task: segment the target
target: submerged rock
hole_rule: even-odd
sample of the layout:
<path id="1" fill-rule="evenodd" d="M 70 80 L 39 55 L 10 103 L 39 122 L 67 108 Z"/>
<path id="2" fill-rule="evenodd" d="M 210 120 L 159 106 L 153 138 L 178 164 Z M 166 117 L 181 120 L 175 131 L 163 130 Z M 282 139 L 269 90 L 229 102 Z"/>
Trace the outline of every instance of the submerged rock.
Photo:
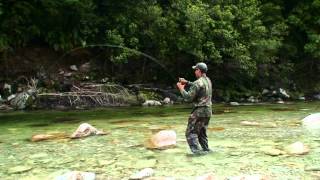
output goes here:
<path id="1" fill-rule="evenodd" d="M 28 171 L 32 169 L 32 167 L 26 166 L 15 166 L 17 167 L 13 167 L 8 170 L 8 173 L 11 174 L 20 173 Z"/>
<path id="2" fill-rule="evenodd" d="M 54 133 L 52 134 L 40 134 L 34 135 L 31 137 L 31 141 L 34 142 L 42 141 L 46 140 L 61 139 L 65 139 L 70 137 L 67 134 L 63 133 Z"/>
<path id="3" fill-rule="evenodd" d="M 173 177 L 146 177 L 148 178 L 144 178 L 144 180 L 177 180 Z"/>
<path id="4" fill-rule="evenodd" d="M 106 135 L 107 133 L 96 129 L 96 128 L 91 125 L 87 123 L 82 123 L 78 128 L 71 136 L 71 138 L 77 138 L 86 137 L 92 135 Z"/>
<path id="5" fill-rule="evenodd" d="M 309 147 L 305 146 L 303 143 L 298 141 L 299 142 L 296 142 L 292 144 L 291 144 L 284 149 L 290 154 L 295 155 L 301 155 L 306 154 L 310 151 Z"/>
<path id="6" fill-rule="evenodd" d="M 287 153 L 283 151 L 278 149 L 272 148 L 266 148 L 262 150 L 265 154 L 272 156 L 277 156 L 286 154 Z"/>
<path id="7" fill-rule="evenodd" d="M 68 172 L 62 175 L 56 177 L 55 180 L 95 180 L 95 173 L 89 172 L 73 171 L 69 172 Z"/>
<path id="8" fill-rule="evenodd" d="M 130 180 L 136 180 L 141 179 L 152 176 L 154 174 L 154 170 L 151 168 L 146 168 L 136 173 L 129 177 Z"/>
<path id="9" fill-rule="evenodd" d="M 231 177 L 227 178 L 227 180 L 269 180 L 271 179 L 263 175 L 255 174 L 257 175 L 243 175 Z"/>
<path id="10" fill-rule="evenodd" d="M 175 131 L 171 130 L 162 130 L 152 136 L 149 140 L 149 144 L 147 144 L 147 148 L 167 148 L 165 147 L 176 145 L 177 136 Z"/>
<path id="11" fill-rule="evenodd" d="M 216 180 L 217 179 L 213 174 L 209 173 L 210 174 L 206 174 L 201 176 L 198 176 L 194 179 L 199 180 Z"/>
<path id="12" fill-rule="evenodd" d="M 259 126 L 261 125 L 257 122 L 249 121 L 241 121 L 240 124 L 246 126 Z"/>

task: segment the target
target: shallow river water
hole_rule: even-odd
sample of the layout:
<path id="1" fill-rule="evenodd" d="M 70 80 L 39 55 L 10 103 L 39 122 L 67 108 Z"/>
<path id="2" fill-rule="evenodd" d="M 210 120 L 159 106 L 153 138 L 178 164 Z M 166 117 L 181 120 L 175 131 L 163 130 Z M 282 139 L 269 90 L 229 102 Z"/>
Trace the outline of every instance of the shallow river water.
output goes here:
<path id="1" fill-rule="evenodd" d="M 301 119 L 312 113 L 320 112 L 320 103 L 310 103 L 274 104 L 237 106 L 214 105 L 214 115 L 210 122 L 208 131 L 209 145 L 215 152 L 205 156 L 195 157 L 188 156 L 189 150 L 186 142 L 184 133 L 187 123 L 187 119 L 191 110 L 191 106 L 172 106 L 145 108 L 141 107 L 94 109 L 96 110 L 56 111 L 6 112 L 0 113 L 0 180 L 23 179 L 51 179 L 70 170 L 94 172 L 97 179 L 127 179 L 134 173 L 144 168 L 149 167 L 153 168 L 155 172 L 154 176 L 174 177 L 178 179 L 190 179 L 208 173 L 212 173 L 219 179 L 246 174 L 250 175 L 255 174 L 265 175 L 272 179 L 320 179 L 320 137 L 318 133 L 308 131 L 301 126 Z M 94 136 L 74 140 L 64 139 L 36 142 L 30 142 L 32 135 L 39 134 L 62 133 L 71 134 L 83 122 L 89 123 L 95 127 L 110 133 L 104 136 Z M 154 132 L 168 128 L 177 132 L 177 146 L 164 150 L 153 150 L 145 148 L 144 143 Z M 286 155 L 272 156 L 265 153 L 266 149 L 274 148 L 281 149 L 297 141 L 301 142 L 310 148 L 310 153 L 303 155 Z M 239 123 L 242 121 L 250 121 L 260 123 L 260 126 L 244 126 Z"/>

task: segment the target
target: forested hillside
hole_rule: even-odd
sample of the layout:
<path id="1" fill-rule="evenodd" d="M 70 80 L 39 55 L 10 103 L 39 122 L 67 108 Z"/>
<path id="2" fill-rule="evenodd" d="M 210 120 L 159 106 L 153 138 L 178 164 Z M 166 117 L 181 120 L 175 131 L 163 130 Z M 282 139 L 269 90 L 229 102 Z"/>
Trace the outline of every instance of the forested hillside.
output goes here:
<path id="1" fill-rule="evenodd" d="M 19 76 L 34 77 L 38 79 L 42 77 L 39 72 L 49 73 L 65 66 L 69 66 L 74 64 L 78 66 L 86 62 L 91 62 L 91 70 L 88 74 L 88 79 L 92 81 L 107 77 L 109 81 L 125 84 L 144 83 L 156 82 L 160 84 L 172 85 L 181 76 L 191 80 L 195 78 L 190 67 L 198 61 L 205 61 L 209 67 L 209 76 L 213 81 L 216 92 L 219 96 L 230 97 L 253 92 L 260 92 L 265 88 L 284 88 L 292 92 L 300 92 L 308 95 L 320 92 L 320 0 L 291 1 L 277 0 L 126 0 L 119 1 L 105 0 L 0 0 L 0 81 L 5 82 L 13 81 Z"/>

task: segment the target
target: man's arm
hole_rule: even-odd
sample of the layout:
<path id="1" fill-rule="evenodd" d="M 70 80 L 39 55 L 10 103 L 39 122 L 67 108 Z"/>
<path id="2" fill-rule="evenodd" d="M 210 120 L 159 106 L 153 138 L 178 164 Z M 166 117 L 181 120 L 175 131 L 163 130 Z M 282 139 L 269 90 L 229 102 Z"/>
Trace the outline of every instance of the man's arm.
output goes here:
<path id="1" fill-rule="evenodd" d="M 180 81 L 179 83 L 178 81 L 177 86 L 183 98 L 188 101 L 192 101 L 196 96 L 196 95 L 198 88 L 198 87 L 195 82 L 193 82 L 189 90 L 190 91 L 187 91 L 183 88 L 185 88 L 185 84 L 182 84 Z"/>
<path id="2" fill-rule="evenodd" d="M 179 78 L 179 82 L 183 83 L 181 84 L 185 84 L 189 86 L 195 85 L 194 84 L 194 82 L 189 81 L 183 78 Z"/>

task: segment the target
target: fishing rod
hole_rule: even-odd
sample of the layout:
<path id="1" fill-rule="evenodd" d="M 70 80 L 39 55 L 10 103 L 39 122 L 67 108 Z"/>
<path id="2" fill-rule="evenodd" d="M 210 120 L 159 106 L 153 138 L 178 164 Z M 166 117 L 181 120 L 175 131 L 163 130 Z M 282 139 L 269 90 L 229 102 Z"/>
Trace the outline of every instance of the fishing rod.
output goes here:
<path id="1" fill-rule="evenodd" d="M 107 47 L 123 49 L 134 53 L 140 55 L 141 55 L 151 60 L 156 63 L 168 73 L 173 80 L 174 80 L 178 79 L 172 75 L 164 65 L 160 63 L 157 59 L 147 54 L 142 52 L 135 49 L 134 49 L 119 45 L 110 44 L 104 43 L 106 44 L 93 44 L 81 46 L 74 48 L 63 54 L 58 60 L 59 63 L 61 59 L 62 59 L 67 55 L 78 50 L 86 48 L 99 47 Z"/>

